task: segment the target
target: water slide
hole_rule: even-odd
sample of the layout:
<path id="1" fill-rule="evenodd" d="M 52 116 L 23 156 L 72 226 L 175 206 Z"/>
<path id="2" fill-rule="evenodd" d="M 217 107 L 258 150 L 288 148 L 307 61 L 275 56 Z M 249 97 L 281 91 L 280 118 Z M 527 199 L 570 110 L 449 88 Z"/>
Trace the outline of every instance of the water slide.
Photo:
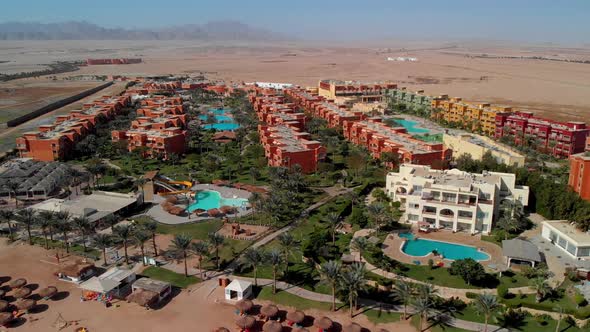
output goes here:
<path id="1" fill-rule="evenodd" d="M 184 194 L 190 192 L 193 185 L 191 182 L 187 181 L 166 181 L 164 180 L 162 181 L 157 180 L 153 183 L 170 191 L 166 192 L 159 193 L 160 196 L 164 196 L 180 194 Z M 173 185 L 179 185 L 184 186 L 184 189 L 180 190 L 179 189 L 174 187 Z"/>

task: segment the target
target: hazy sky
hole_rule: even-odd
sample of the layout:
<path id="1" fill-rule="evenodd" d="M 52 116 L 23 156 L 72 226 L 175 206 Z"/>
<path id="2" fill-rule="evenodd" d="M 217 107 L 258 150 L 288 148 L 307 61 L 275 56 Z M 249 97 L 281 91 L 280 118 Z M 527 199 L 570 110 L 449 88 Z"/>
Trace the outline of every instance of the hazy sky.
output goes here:
<path id="1" fill-rule="evenodd" d="M 320 40 L 325 39 L 343 40 L 356 39 L 409 38 L 427 39 L 440 38 L 454 39 L 477 38 L 508 40 L 528 40 L 538 42 L 590 42 L 590 0 L 350 0 L 297 0 L 293 1 L 277 0 L 108 0 L 89 1 L 85 0 L 4 0 L 0 12 L 0 22 L 17 21 L 53 22 L 71 20 L 83 20 L 109 27 L 156 27 L 221 20 L 234 20 L 292 35 L 299 38 Z"/>

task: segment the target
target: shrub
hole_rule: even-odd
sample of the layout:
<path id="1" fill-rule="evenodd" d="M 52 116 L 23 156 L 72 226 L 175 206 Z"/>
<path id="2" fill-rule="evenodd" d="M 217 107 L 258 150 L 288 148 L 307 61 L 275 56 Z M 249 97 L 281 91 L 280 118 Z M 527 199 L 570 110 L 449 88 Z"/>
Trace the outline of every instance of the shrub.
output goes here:
<path id="1" fill-rule="evenodd" d="M 470 299 L 476 299 L 479 295 L 479 294 L 472 292 L 466 292 L 466 297 Z"/>
<path id="2" fill-rule="evenodd" d="M 478 282 L 486 277 L 485 269 L 480 263 L 471 258 L 454 260 L 449 269 L 449 273 L 453 275 L 458 275 L 469 285 L 473 282 Z"/>
<path id="3" fill-rule="evenodd" d="M 507 286 L 503 284 L 502 284 L 497 287 L 497 293 L 498 297 L 504 299 L 508 296 L 509 292 L 509 290 Z"/>
<path id="4" fill-rule="evenodd" d="M 534 318 L 535 322 L 540 326 L 544 326 L 548 324 L 548 323 L 551 318 L 548 314 L 538 314 L 540 315 L 535 315 Z"/>
<path id="5" fill-rule="evenodd" d="M 584 296 L 581 294 L 577 292 L 576 293 L 574 296 L 574 300 L 577 306 L 579 307 L 583 307 L 587 305 L 588 304 Z"/>
<path id="6" fill-rule="evenodd" d="M 433 259 L 428 259 L 428 267 L 432 270 L 434 267 L 434 263 Z"/>

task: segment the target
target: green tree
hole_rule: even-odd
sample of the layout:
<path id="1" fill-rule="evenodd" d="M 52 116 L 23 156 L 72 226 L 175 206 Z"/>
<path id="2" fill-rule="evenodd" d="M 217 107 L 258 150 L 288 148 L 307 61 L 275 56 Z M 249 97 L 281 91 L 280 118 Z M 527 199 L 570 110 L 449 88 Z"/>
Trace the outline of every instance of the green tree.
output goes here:
<path id="1" fill-rule="evenodd" d="M 118 225 L 113 228 L 114 233 L 118 239 L 122 241 L 124 249 L 124 253 L 125 259 L 126 264 L 129 264 L 128 253 L 128 246 L 129 242 L 133 235 L 134 231 L 133 227 L 129 225 Z"/>
<path id="2" fill-rule="evenodd" d="M 53 242 L 53 238 L 56 224 L 56 216 L 54 212 L 50 211 L 43 210 L 38 213 L 39 221 L 38 219 L 39 225 L 39 226 L 42 230 L 44 234 L 44 236 L 49 235 L 49 239 Z"/>
<path id="3" fill-rule="evenodd" d="M 412 301 L 414 297 L 415 293 L 414 288 L 411 283 L 400 279 L 395 282 L 395 286 L 392 290 L 391 297 L 395 300 L 400 302 L 403 306 L 403 319 L 407 319 L 407 307 Z"/>
<path id="4" fill-rule="evenodd" d="M 190 250 L 192 245 L 192 237 L 186 234 L 177 234 L 172 241 L 170 249 L 172 253 L 173 253 L 178 257 L 182 257 L 184 264 L 184 271 L 185 277 L 188 277 L 188 270 L 187 259 L 190 254 Z"/>
<path id="5" fill-rule="evenodd" d="M 149 182 L 149 180 L 143 177 L 138 177 L 140 178 L 135 179 L 134 184 L 140 191 L 142 196 L 142 203 L 146 202 L 145 201 L 145 192 L 144 188 L 145 184 Z"/>
<path id="6" fill-rule="evenodd" d="M 501 306 L 498 301 L 497 297 L 489 294 L 479 294 L 475 301 L 475 308 L 478 313 L 484 316 L 484 332 L 487 332 L 488 324 L 490 318 Z"/>
<path id="7" fill-rule="evenodd" d="M 342 264 L 337 261 L 330 260 L 325 262 L 321 264 L 319 268 L 319 272 L 322 282 L 328 283 L 331 287 L 332 293 L 332 311 L 336 310 L 335 302 L 336 304 L 336 289 L 340 279 L 341 265 Z"/>
<path id="8" fill-rule="evenodd" d="M 48 218 L 44 218 L 39 214 L 36 220 L 36 226 L 40 228 L 42 232 L 44 239 L 45 249 L 49 251 L 48 232 L 48 231 L 52 225 L 52 221 Z M 41 212 L 45 212 L 47 211 L 43 211 Z"/>
<path id="9" fill-rule="evenodd" d="M 206 242 L 201 241 L 193 243 L 191 250 L 198 258 L 198 269 L 200 270 L 201 280 L 205 280 L 204 277 L 204 271 L 202 268 L 202 262 L 204 259 L 209 253 L 209 246 Z"/>
<path id="10" fill-rule="evenodd" d="M 413 302 L 413 306 L 415 314 L 417 314 L 419 318 L 419 332 L 424 330 L 423 326 L 425 321 L 427 321 L 429 316 L 433 314 L 435 310 L 433 301 L 427 298 L 421 297 L 417 297 Z"/>
<path id="11" fill-rule="evenodd" d="M 146 231 L 142 229 L 139 229 L 134 231 L 132 237 L 133 242 L 138 246 L 139 246 L 141 253 L 141 257 L 143 266 L 146 266 L 145 251 L 145 242 L 149 240 L 151 238 L 150 234 Z"/>
<path id="12" fill-rule="evenodd" d="M 356 307 L 356 302 L 358 298 L 359 292 L 365 288 L 366 278 L 365 276 L 366 272 L 364 265 L 355 261 L 349 268 L 341 270 L 340 277 L 340 285 L 342 289 L 348 293 L 349 307 L 349 312 L 351 319 L 353 316 L 353 312 Z"/>
<path id="13" fill-rule="evenodd" d="M 359 252 L 359 258 L 361 262 L 363 259 L 364 253 L 369 249 L 370 245 L 369 241 L 364 237 L 360 236 L 358 237 L 354 237 L 351 242 L 351 248 Z"/>
<path id="14" fill-rule="evenodd" d="M 80 217 L 76 217 L 72 219 L 72 225 L 74 229 L 78 231 L 81 237 L 84 252 L 88 251 L 87 250 L 86 241 L 88 235 L 93 233 L 94 231 L 94 224 L 90 222 L 88 218 L 82 216 Z"/>
<path id="15" fill-rule="evenodd" d="M 214 248 L 215 252 L 215 258 L 217 266 L 217 270 L 219 270 L 221 265 L 219 254 L 219 250 L 221 246 L 223 246 L 225 239 L 224 237 L 214 232 L 210 232 L 208 235 L 208 240 L 210 245 Z"/>
<path id="16" fill-rule="evenodd" d="M 466 258 L 453 261 L 449 269 L 449 273 L 453 275 L 459 275 L 469 286 L 474 282 L 482 280 L 486 275 L 485 270 L 482 265 L 478 262 L 471 258 Z"/>
<path id="17" fill-rule="evenodd" d="M 101 250 L 103 254 L 104 263 L 105 267 L 108 263 L 107 261 L 106 250 L 108 248 L 112 245 L 112 236 L 107 234 L 99 233 L 94 238 L 94 246 Z"/>
<path id="18" fill-rule="evenodd" d="M 71 216 L 68 211 L 61 211 L 56 214 L 56 227 L 58 231 L 62 234 L 63 238 L 64 245 L 66 250 L 66 253 L 69 253 L 69 247 L 68 232 L 72 231 L 72 226 L 70 222 Z"/>
<path id="19" fill-rule="evenodd" d="M 266 256 L 267 263 L 272 267 L 273 279 L 273 294 L 275 294 L 276 293 L 277 269 L 283 262 L 283 256 L 281 251 L 277 249 L 272 249 Z"/>
<path id="20" fill-rule="evenodd" d="M 531 286 L 535 291 L 536 293 L 536 302 L 538 303 L 542 301 L 547 295 L 551 293 L 552 289 L 551 288 L 548 284 L 546 279 L 542 277 L 538 277 L 540 278 L 533 279 Z"/>
<path id="21" fill-rule="evenodd" d="M 291 233 L 285 232 L 278 235 L 278 239 L 283 255 L 283 259 L 285 263 L 285 269 L 284 276 L 288 275 L 289 267 L 289 259 L 298 244 L 294 237 Z"/>
<path id="22" fill-rule="evenodd" d="M 259 266 L 263 263 L 264 259 L 264 252 L 260 249 L 253 247 L 249 247 L 244 253 L 242 257 L 242 263 L 246 266 L 253 268 L 254 280 L 254 285 L 257 286 L 257 270 Z"/>
<path id="23" fill-rule="evenodd" d="M 144 220 L 139 224 L 141 228 L 147 232 L 150 236 L 152 241 L 152 245 L 154 253 L 154 256 L 157 257 L 158 255 L 156 240 L 157 229 L 158 225 L 156 221 L 152 219 L 147 219 L 145 220 Z"/>
<path id="24" fill-rule="evenodd" d="M 325 220 L 328 224 L 329 229 L 332 239 L 332 245 L 334 246 L 335 244 L 336 230 L 338 226 L 340 223 L 340 215 L 337 213 L 329 213 L 325 218 Z"/>
<path id="25" fill-rule="evenodd" d="M 9 233 L 9 238 L 10 240 L 14 240 L 14 236 L 13 231 L 11 224 L 11 220 L 13 219 L 14 215 L 13 211 L 9 210 L 0 210 L 0 221 L 5 222 L 7 226 Z"/>
<path id="26" fill-rule="evenodd" d="M 32 227 L 36 224 L 37 216 L 35 210 L 31 209 L 22 209 L 17 212 L 16 216 L 16 220 L 20 223 L 24 225 L 26 229 L 28 237 L 28 241 L 30 245 L 33 245 L 32 237 L 31 233 Z"/>
<path id="27" fill-rule="evenodd" d="M 15 201 L 15 210 L 18 210 L 18 197 L 17 199 L 18 191 L 19 187 L 20 189 L 21 183 L 21 182 L 11 179 L 9 179 L 6 184 L 6 186 L 9 190 L 10 195 L 11 194 Z"/>

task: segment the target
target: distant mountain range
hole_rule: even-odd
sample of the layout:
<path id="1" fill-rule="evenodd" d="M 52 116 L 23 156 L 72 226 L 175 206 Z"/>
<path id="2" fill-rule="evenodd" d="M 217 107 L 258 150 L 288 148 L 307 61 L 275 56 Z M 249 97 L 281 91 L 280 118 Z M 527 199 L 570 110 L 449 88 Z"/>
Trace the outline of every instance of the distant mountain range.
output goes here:
<path id="1" fill-rule="evenodd" d="M 80 21 L 69 21 L 71 22 L 49 23 L 9 22 L 0 24 L 0 40 L 193 40 L 216 41 L 235 41 L 239 40 L 256 41 L 272 41 L 293 40 L 291 37 L 265 29 L 255 27 L 236 21 L 216 21 L 203 24 L 191 24 L 158 29 L 139 29 L 105 28 L 91 23 Z"/>

